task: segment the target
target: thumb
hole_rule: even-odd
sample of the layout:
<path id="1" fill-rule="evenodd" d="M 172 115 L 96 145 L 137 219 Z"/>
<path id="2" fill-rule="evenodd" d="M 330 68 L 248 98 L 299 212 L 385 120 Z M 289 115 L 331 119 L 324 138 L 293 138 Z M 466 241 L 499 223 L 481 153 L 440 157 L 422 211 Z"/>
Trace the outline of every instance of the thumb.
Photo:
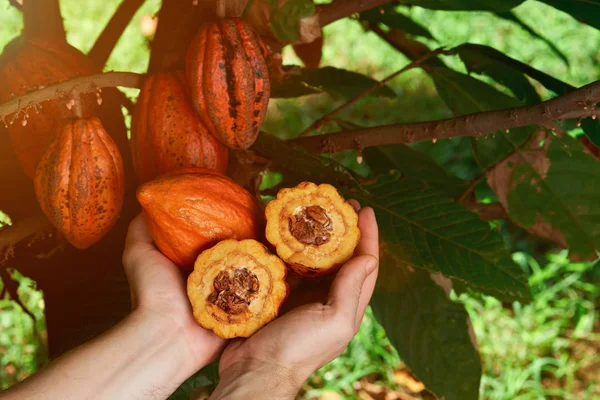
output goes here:
<path id="1" fill-rule="evenodd" d="M 341 314 L 351 322 L 355 322 L 363 286 L 365 281 L 370 274 L 374 272 L 378 263 L 378 259 L 371 255 L 363 255 L 354 258 L 347 262 L 338 273 L 332 284 L 331 289 L 329 294 L 328 305 L 331 306 L 336 314 Z"/>

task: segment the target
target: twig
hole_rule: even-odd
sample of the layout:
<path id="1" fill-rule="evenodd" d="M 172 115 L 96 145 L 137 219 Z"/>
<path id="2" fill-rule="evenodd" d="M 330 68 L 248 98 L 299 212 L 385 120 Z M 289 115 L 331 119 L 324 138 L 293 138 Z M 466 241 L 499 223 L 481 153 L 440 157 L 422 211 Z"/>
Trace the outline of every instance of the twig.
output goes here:
<path id="1" fill-rule="evenodd" d="M 337 0 L 332 3 L 318 7 L 319 23 L 321 27 L 322 27 L 343 18 L 348 17 L 355 13 L 365 11 L 391 2 L 393 0 Z"/>
<path id="2" fill-rule="evenodd" d="M 318 129 L 325 123 L 330 120 L 351 105 L 357 101 L 372 93 L 376 90 L 384 86 L 388 82 L 403 73 L 420 65 L 424 62 L 433 57 L 444 52 L 444 48 L 439 48 L 426 54 L 397 71 L 363 91 L 332 111 L 316 121 L 299 135 L 298 137 L 302 137 L 306 136 L 313 131 Z"/>
<path id="3" fill-rule="evenodd" d="M 9 0 L 9 4 L 18 10 L 22 12 L 23 10 L 23 5 L 16 0 Z"/>
<path id="4" fill-rule="evenodd" d="M 600 80 L 542 103 L 501 110 L 474 113 L 455 118 L 434 121 L 380 126 L 296 139 L 291 141 L 311 151 L 322 153 L 331 153 L 347 149 L 355 149 L 358 142 L 362 148 L 387 144 L 410 143 L 464 136 L 479 137 L 493 132 L 531 125 L 543 125 L 551 121 L 572 118 L 583 118 L 595 115 L 597 110 L 594 106 L 600 101 Z"/>
<path id="5" fill-rule="evenodd" d="M 5 103 L 0 105 L 0 120 L 9 115 L 45 101 L 60 98 L 69 98 L 75 93 L 83 94 L 96 91 L 98 88 L 109 87 L 121 87 L 140 88 L 143 82 L 144 75 L 127 72 L 107 72 L 88 76 L 80 77 L 69 80 L 50 86 L 44 88 L 13 99 Z"/>
<path id="6" fill-rule="evenodd" d="M 124 0 L 112 17 L 94 44 L 88 55 L 97 66 L 104 66 L 119 39 L 126 28 L 137 11 L 143 4 L 145 0 Z"/>

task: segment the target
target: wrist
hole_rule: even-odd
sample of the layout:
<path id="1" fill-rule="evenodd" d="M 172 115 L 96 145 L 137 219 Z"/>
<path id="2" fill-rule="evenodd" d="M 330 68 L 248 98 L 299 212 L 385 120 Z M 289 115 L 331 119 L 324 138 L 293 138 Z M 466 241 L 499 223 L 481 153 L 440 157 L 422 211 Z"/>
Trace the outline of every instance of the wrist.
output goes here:
<path id="1" fill-rule="evenodd" d="M 276 364 L 253 359 L 242 360 L 229 366 L 220 373 L 221 377 L 220 381 L 210 400 L 223 400 L 228 399 L 251 398 L 254 400 L 275 398 L 285 400 L 289 399 L 291 400 L 295 399 L 305 380 L 304 378 L 291 369 Z"/>

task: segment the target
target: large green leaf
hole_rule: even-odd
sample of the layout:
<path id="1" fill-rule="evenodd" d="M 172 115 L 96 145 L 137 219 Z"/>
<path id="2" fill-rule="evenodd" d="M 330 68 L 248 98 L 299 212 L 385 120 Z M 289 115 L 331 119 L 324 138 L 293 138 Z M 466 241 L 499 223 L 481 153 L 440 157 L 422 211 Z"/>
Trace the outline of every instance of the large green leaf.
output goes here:
<path id="1" fill-rule="evenodd" d="M 382 7 L 371 9 L 360 14 L 360 19 L 372 23 L 382 23 L 391 28 L 397 28 L 410 35 L 434 39 L 434 38 L 428 29 L 417 23 L 407 16 L 398 12 L 396 4 L 388 4 Z"/>
<path id="2" fill-rule="evenodd" d="M 325 67 L 323 68 L 304 68 L 299 78 L 300 80 L 313 87 L 319 88 L 334 96 L 342 97 L 348 99 L 353 97 L 365 90 L 372 87 L 379 82 L 362 74 L 342 69 L 331 67 Z M 385 85 L 372 93 L 373 96 L 380 96 L 392 98 L 396 96 L 395 92 Z"/>
<path id="3" fill-rule="evenodd" d="M 440 96 L 456 116 L 478 112 L 516 107 L 522 104 L 517 99 L 500 92 L 491 86 L 470 76 L 456 72 L 447 68 L 433 67 L 430 72 Z M 494 164 L 512 152 L 515 147 L 525 142 L 530 134 L 530 127 L 512 129 L 509 133 L 499 132 L 472 140 L 474 154 L 480 166 L 485 168 Z"/>
<path id="4" fill-rule="evenodd" d="M 523 21 L 516 15 L 511 11 L 506 11 L 508 12 L 496 13 L 497 16 L 501 18 L 515 23 L 531 35 L 539 39 L 547 44 L 547 46 L 551 48 L 553 52 L 561 58 L 568 67 L 569 63 L 567 56 L 559 49 L 558 49 L 554 43 L 541 35 Z"/>
<path id="5" fill-rule="evenodd" d="M 520 164 L 515 167 L 512 176 L 513 188 L 508 195 L 508 212 L 513 219 L 525 226 L 529 226 L 536 222 L 539 214 L 548 223 L 562 232 L 571 251 L 582 256 L 589 256 L 600 249 L 600 163 L 590 155 L 584 152 L 581 143 L 569 137 L 553 139 L 548 148 L 547 155 L 550 164 L 547 171 L 537 172 L 528 164 Z"/>
<path id="6" fill-rule="evenodd" d="M 528 297 L 528 286 L 524 275 L 520 268 L 513 263 L 500 233 L 490 229 L 489 225 L 478 218 L 477 214 L 467 211 L 443 192 L 395 171 L 372 184 L 363 187 L 368 193 L 348 193 L 362 204 L 374 207 L 379 224 L 381 241 L 389 254 L 404 263 L 431 272 L 439 272 L 454 281 L 463 283 L 477 291 L 503 298 L 524 299 Z"/>
<path id="7" fill-rule="evenodd" d="M 371 303 L 375 316 L 385 329 L 388 336 L 402 359 L 425 385 L 440 398 L 448 400 L 474 400 L 478 397 L 481 368 L 479 355 L 469 336 L 468 329 L 468 315 L 463 306 L 449 300 L 443 289 L 431 280 L 427 272 L 410 267 L 384 250 L 380 255 L 380 273 L 377 286 Z"/>
<path id="8" fill-rule="evenodd" d="M 395 169 L 412 178 L 423 182 L 432 187 L 442 191 L 452 198 L 458 198 L 464 191 L 468 185 L 468 182 L 449 175 L 426 154 L 419 151 L 415 150 L 408 146 L 399 144 L 400 145 L 388 145 L 364 149 L 363 154 L 371 170 L 377 174 L 385 174 Z"/>
<path id="9" fill-rule="evenodd" d="M 405 0 L 401 3 L 420 6 L 426 8 L 441 10 L 477 10 L 501 12 L 509 10 L 523 3 L 526 0 Z"/>
<path id="10" fill-rule="evenodd" d="M 271 30 L 280 41 L 284 42 L 293 42 L 297 40 L 299 36 L 300 26 L 300 19 L 311 16 L 315 14 L 316 10 L 315 6 L 312 0 L 287 0 L 280 8 L 275 0 L 266 0 L 270 5 L 271 13 L 270 17 L 271 23 Z"/>
<path id="11" fill-rule="evenodd" d="M 600 0 L 539 0 L 571 15 L 575 18 L 599 29 L 600 29 Z"/>
<path id="12" fill-rule="evenodd" d="M 476 72 L 487 73 L 495 79 L 499 79 L 484 70 L 484 67 L 494 62 L 498 65 L 495 69 L 501 69 L 517 71 L 525 74 L 538 81 L 548 89 L 558 95 L 562 95 L 576 89 L 576 88 L 560 80 L 506 55 L 493 48 L 484 45 L 472 44 L 462 44 L 448 52 L 458 54 L 463 60 L 468 69 Z M 600 146 L 600 120 L 595 120 L 588 118 L 582 121 L 582 128 L 587 136 L 596 144 Z M 488 60 L 479 65 L 475 62 L 479 60 Z"/>

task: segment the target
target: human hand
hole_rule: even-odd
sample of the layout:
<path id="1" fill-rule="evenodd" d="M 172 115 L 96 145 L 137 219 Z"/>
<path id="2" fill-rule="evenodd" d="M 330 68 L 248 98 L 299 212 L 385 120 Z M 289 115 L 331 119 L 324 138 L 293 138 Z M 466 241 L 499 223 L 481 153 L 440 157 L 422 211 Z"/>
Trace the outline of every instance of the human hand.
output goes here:
<path id="1" fill-rule="evenodd" d="M 214 333 L 199 326 L 193 317 L 191 306 L 187 297 L 185 279 L 180 269 L 156 248 L 150 235 L 143 217 L 139 215 L 131 222 L 128 233 L 123 256 L 123 263 L 130 286 L 133 309 L 144 319 L 151 320 L 171 330 L 179 332 L 184 347 L 181 351 L 191 364 L 191 375 L 216 358 L 226 343 L 223 339 L 217 337 Z"/>
<path id="2" fill-rule="evenodd" d="M 229 344 L 222 355 L 219 369 L 222 381 L 212 397 L 217 399 L 229 396 L 233 398 L 259 397 L 262 392 L 269 398 L 294 398 L 303 383 L 315 371 L 341 354 L 358 331 L 363 315 L 372 295 L 377 277 L 379 248 L 377 225 L 373 209 L 366 208 L 359 211 L 359 228 L 361 232 L 361 239 L 353 258 L 346 263 L 337 274 L 330 285 L 318 285 L 308 292 L 303 290 L 297 298 L 293 293 L 287 304 L 301 305 L 284 314 L 247 339 L 236 339 Z M 357 202 L 352 202 L 356 209 L 360 208 Z"/>

